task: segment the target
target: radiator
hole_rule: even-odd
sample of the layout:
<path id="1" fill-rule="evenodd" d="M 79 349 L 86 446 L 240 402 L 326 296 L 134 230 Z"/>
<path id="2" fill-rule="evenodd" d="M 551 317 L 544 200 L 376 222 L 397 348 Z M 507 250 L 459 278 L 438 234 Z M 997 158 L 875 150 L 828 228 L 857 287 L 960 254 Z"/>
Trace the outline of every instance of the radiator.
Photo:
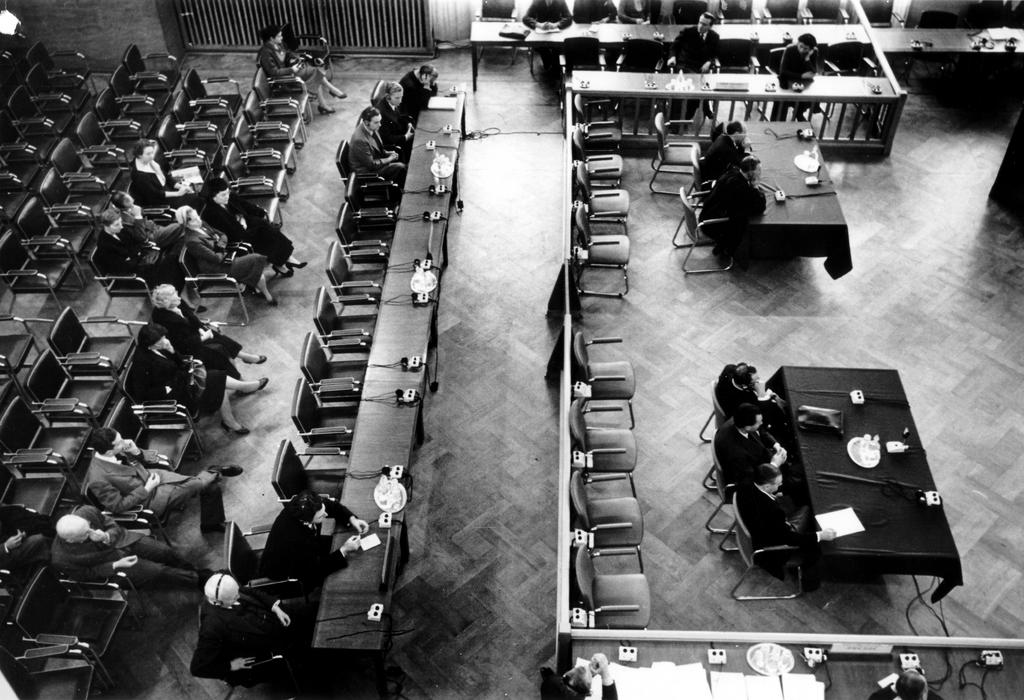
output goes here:
<path id="1" fill-rule="evenodd" d="M 389 54 L 424 54 L 433 52 L 433 40 L 429 16 L 429 0 L 174 0 L 186 49 L 197 51 L 255 51 L 260 43 L 258 35 L 260 28 L 272 23 L 291 22 L 296 34 L 315 34 L 325 36 L 333 52 Z"/>

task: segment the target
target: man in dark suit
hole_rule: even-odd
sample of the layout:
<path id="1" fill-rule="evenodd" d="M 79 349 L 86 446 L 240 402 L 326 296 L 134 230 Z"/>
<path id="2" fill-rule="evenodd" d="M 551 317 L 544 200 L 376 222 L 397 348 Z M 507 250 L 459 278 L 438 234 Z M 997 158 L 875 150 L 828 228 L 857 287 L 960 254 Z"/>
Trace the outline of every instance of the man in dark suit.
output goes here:
<path id="1" fill-rule="evenodd" d="M 715 434 L 713 445 L 727 483 L 736 484 L 748 481 L 753 478 L 755 468 L 762 463 L 770 463 L 780 468 L 786 462 L 787 454 L 785 450 L 770 433 L 762 429 L 763 417 L 758 407 L 745 402 L 737 408 L 733 417 L 726 421 Z"/>
<path id="2" fill-rule="evenodd" d="M 234 578 L 225 573 L 215 573 L 204 582 L 205 599 L 200 611 L 200 627 L 197 646 L 190 663 L 190 672 L 197 677 L 222 679 L 233 685 L 251 686 L 263 682 L 287 679 L 287 671 L 281 661 L 268 662 L 272 655 L 281 654 L 292 658 L 310 643 L 312 617 L 309 610 L 293 601 L 282 601 L 256 589 L 239 587 Z"/>
<path id="3" fill-rule="evenodd" d="M 111 207 L 102 212 L 100 216 L 101 232 L 97 239 L 97 244 L 93 259 L 101 273 L 109 275 L 137 275 L 145 280 L 151 287 L 164 283 L 170 284 L 179 290 L 184 284 L 184 277 L 177 260 L 181 240 L 164 250 L 147 238 L 132 235 L 132 229 L 126 229 L 122 215 L 118 209 Z"/>
<path id="4" fill-rule="evenodd" d="M 677 67 L 686 73 L 695 73 L 704 74 L 709 72 L 718 56 L 719 35 L 711 28 L 714 22 L 714 16 L 706 11 L 700 17 L 697 25 L 686 28 L 680 31 L 673 43 L 667 63 L 669 67 Z M 692 119 L 697 107 L 697 100 L 687 100 L 685 119 Z M 715 117 L 707 101 L 702 101 L 704 114 L 708 118 Z"/>
<path id="5" fill-rule="evenodd" d="M 0 505 L 0 568 L 11 571 L 17 575 L 29 575 L 36 565 L 49 562 L 51 541 L 54 531 L 47 518 L 20 505 Z"/>
<path id="6" fill-rule="evenodd" d="M 523 24 L 533 30 L 543 32 L 550 32 L 567 28 L 574 21 L 565 0 L 533 0 L 522 20 Z M 544 68 L 549 76 L 557 74 L 559 70 L 558 57 L 558 51 L 550 48 L 539 48 L 535 50 L 541 57 Z"/>
<path id="7" fill-rule="evenodd" d="M 615 21 L 617 14 L 617 10 L 612 0 L 574 0 L 572 12 L 574 22 L 584 24 L 601 24 Z"/>
<path id="8" fill-rule="evenodd" d="M 761 172 L 760 160 L 750 155 L 744 157 L 736 168 L 731 169 L 717 180 L 711 192 L 705 200 L 700 217 L 701 221 L 716 219 L 726 219 L 705 227 L 704 232 L 715 241 L 714 254 L 733 257 L 741 268 L 745 269 L 749 264 L 749 245 L 744 245 L 749 218 L 764 213 L 766 206 L 765 194 L 758 188 Z"/>
<path id="9" fill-rule="evenodd" d="M 747 154 L 747 135 L 743 121 L 731 121 L 726 125 L 724 130 L 714 141 L 702 159 L 701 176 L 704 181 L 716 181 L 732 167 L 737 166 Z"/>
<path id="10" fill-rule="evenodd" d="M 400 156 L 396 151 L 386 150 L 378 134 L 382 121 L 380 111 L 375 107 L 366 107 L 361 113 L 359 122 L 350 140 L 349 158 L 352 171 L 357 174 L 372 173 L 403 186 L 406 174 L 406 166 L 399 161 Z"/>
<path id="11" fill-rule="evenodd" d="M 167 585 L 195 585 L 206 580 L 207 571 L 195 568 L 189 561 L 189 552 L 168 545 L 141 531 L 124 529 L 110 517 L 102 514 L 94 506 L 79 506 L 70 514 L 61 517 L 56 524 L 57 537 L 52 545 L 51 558 L 53 566 L 58 570 L 80 580 L 104 580 L 123 570 L 137 588 L 152 583 Z"/>
<path id="12" fill-rule="evenodd" d="M 354 515 L 350 510 L 337 501 L 322 498 L 317 494 L 307 490 L 296 495 L 285 505 L 273 524 L 260 560 L 260 575 L 275 580 L 291 578 L 299 579 L 307 595 L 318 589 L 327 575 L 347 566 L 347 556 L 360 548 L 360 536 L 370 531 L 368 524 Z M 338 550 L 330 551 L 331 536 L 321 535 L 321 525 L 326 517 L 334 519 L 337 528 L 350 527 L 360 534 L 351 537 Z"/>
<path id="13" fill-rule="evenodd" d="M 792 89 L 796 91 L 803 91 L 813 80 L 817 72 L 817 61 L 818 55 L 816 38 L 811 34 L 806 33 L 799 36 L 794 44 L 789 45 L 784 49 L 780 64 L 779 85 L 784 89 Z M 781 106 L 777 104 L 772 115 L 772 120 L 783 121 L 787 119 L 788 111 L 788 106 Z M 806 119 L 806 104 L 795 107 L 797 120 L 802 121 Z M 815 104 L 813 109 L 816 113 L 820 108 Z"/>
<path id="14" fill-rule="evenodd" d="M 894 684 L 876 691 L 870 695 L 869 700 L 943 700 L 934 692 L 930 691 L 927 681 L 920 671 L 911 669 L 901 672 Z"/>
<path id="15" fill-rule="evenodd" d="M 787 562 L 800 563 L 803 573 L 803 590 L 808 591 L 816 590 L 820 585 L 820 576 L 816 565 L 820 557 L 819 542 L 835 540 L 836 532 L 828 528 L 814 533 L 812 529 L 809 509 L 802 507 L 788 517 L 778 500 L 781 495 L 783 480 L 782 474 L 774 464 L 766 463 L 755 468 L 752 482 L 741 483 L 736 492 L 736 505 L 739 515 L 750 534 L 754 550 L 783 545 L 798 547 L 798 551 L 765 552 L 756 558 L 755 563 L 779 579 L 783 579 Z"/>
<path id="16" fill-rule="evenodd" d="M 417 70 L 406 73 L 399 82 L 404 90 L 403 105 L 405 111 L 414 125 L 417 121 L 420 112 L 428 107 L 430 98 L 438 94 L 437 80 L 440 74 L 432 64 L 424 64 Z"/>
<path id="17" fill-rule="evenodd" d="M 603 700 L 618 700 L 617 688 L 611 674 L 607 657 L 602 653 L 595 653 L 588 664 L 576 666 L 560 676 L 547 666 L 541 669 L 542 680 L 541 689 L 542 700 L 581 700 L 591 695 L 592 678 L 596 675 L 601 678 Z"/>

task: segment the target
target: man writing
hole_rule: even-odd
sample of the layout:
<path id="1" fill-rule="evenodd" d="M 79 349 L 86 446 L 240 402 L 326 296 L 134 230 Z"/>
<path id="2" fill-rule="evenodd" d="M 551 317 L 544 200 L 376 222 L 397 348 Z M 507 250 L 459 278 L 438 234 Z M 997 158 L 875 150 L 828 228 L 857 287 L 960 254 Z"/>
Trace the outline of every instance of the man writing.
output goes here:
<path id="1" fill-rule="evenodd" d="M 160 467 L 165 465 L 155 451 L 141 449 L 131 440 L 125 439 L 112 428 L 101 428 L 94 431 L 90 441 L 94 454 L 86 475 L 87 488 L 104 509 L 116 514 L 125 512 L 140 506 L 151 510 L 162 519 L 172 510 L 183 508 L 194 497 L 200 497 L 200 527 L 202 532 L 223 531 L 225 518 L 222 495 L 219 483 L 221 476 L 236 476 L 242 473 L 242 468 L 235 465 L 213 467 L 194 476 L 186 476 Z"/>
<path id="2" fill-rule="evenodd" d="M 424 64 L 417 70 L 406 73 L 399 82 L 404 90 L 403 108 L 414 125 L 417 121 L 420 112 L 428 107 L 430 98 L 437 95 L 438 91 L 437 82 L 439 74 L 435 67 L 430 64 Z"/>
<path id="3" fill-rule="evenodd" d="M 717 255 L 735 257 L 740 267 L 745 269 L 749 263 L 748 246 L 739 247 L 745 237 L 749 217 L 764 214 L 766 206 L 765 194 L 757 187 L 761 174 L 760 159 L 749 155 L 742 158 L 737 167 L 729 170 L 719 179 L 704 202 L 700 218 L 702 222 L 714 219 L 725 219 L 705 227 L 704 232 L 716 242 L 713 252 Z"/>
<path id="4" fill-rule="evenodd" d="M 607 657 L 602 653 L 596 653 L 587 664 L 577 666 L 558 677 L 548 666 L 541 669 L 542 679 L 541 690 L 542 700 L 580 700 L 591 695 L 592 678 L 596 675 L 601 678 L 603 700 L 618 700 L 617 688 L 611 674 Z"/>
<path id="5" fill-rule="evenodd" d="M 716 181 L 732 167 L 738 165 L 748 153 L 749 143 L 747 139 L 747 133 L 743 122 L 737 121 L 731 121 L 725 127 L 724 131 L 716 138 L 702 159 L 701 177 L 705 181 Z"/>
<path id="6" fill-rule="evenodd" d="M 667 63 L 669 67 L 679 67 L 683 72 L 704 74 L 710 71 L 718 55 L 719 35 L 711 28 L 714 22 L 714 15 L 705 11 L 700 17 L 696 26 L 688 27 L 680 31 L 673 43 Z M 697 100 L 687 100 L 685 119 L 692 119 L 697 107 Z M 703 101 L 704 115 L 710 119 L 714 116 L 707 101 Z"/>
<path id="7" fill-rule="evenodd" d="M 811 520 L 809 508 L 801 507 L 788 516 L 778 500 L 781 496 L 783 477 L 776 464 L 767 463 L 756 466 L 752 482 L 741 483 L 736 490 L 736 505 L 739 516 L 749 531 L 754 550 L 784 545 L 797 547 L 799 551 L 786 551 L 766 552 L 757 556 L 755 563 L 779 579 L 784 579 L 785 569 L 788 563 L 800 564 L 802 571 L 802 586 L 806 593 L 820 588 L 820 575 L 816 566 L 821 554 L 818 542 L 835 540 L 836 534 L 834 530 L 826 529 L 816 532 L 811 531 Z"/>
<path id="8" fill-rule="evenodd" d="M 533 0 L 522 20 L 523 24 L 533 30 L 543 32 L 549 32 L 564 29 L 572 23 L 573 19 L 565 0 Z M 535 49 L 540 55 L 546 72 L 550 74 L 557 72 L 559 68 L 556 50 L 548 48 Z"/>
<path id="9" fill-rule="evenodd" d="M 404 184 L 406 173 L 406 166 L 399 161 L 400 155 L 396 151 L 386 150 L 378 134 L 382 121 L 380 112 L 377 108 L 370 106 L 361 111 L 359 122 L 350 140 L 350 165 L 355 174 L 375 174 L 387 180 L 391 180 L 400 186 Z"/>

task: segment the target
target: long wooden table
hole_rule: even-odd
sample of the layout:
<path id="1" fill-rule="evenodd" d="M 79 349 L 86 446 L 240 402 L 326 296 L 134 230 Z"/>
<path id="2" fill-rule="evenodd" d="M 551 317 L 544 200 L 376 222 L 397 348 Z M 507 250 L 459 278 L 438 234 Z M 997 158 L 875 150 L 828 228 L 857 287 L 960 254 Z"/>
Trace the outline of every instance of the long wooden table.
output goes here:
<path id="1" fill-rule="evenodd" d="M 424 401 L 427 396 L 426 372 L 386 366 L 415 355 L 427 359 L 436 342 L 436 314 L 441 285 L 431 294 L 431 303 L 414 307 L 411 297 L 412 260 L 424 258 L 429 251 L 438 266 L 443 262 L 448 214 L 455 196 L 459 150 L 464 123 L 465 95 L 459 95 L 456 110 L 423 110 L 419 116 L 400 214 L 440 211 L 444 219 L 438 223 L 401 219 L 396 227 L 377 320 L 363 388 L 363 398 L 392 397 L 384 401 L 363 401 L 358 413 L 349 460 L 348 475 L 339 494 L 343 503 L 371 524 L 371 532 L 375 532 L 396 551 L 383 572 L 386 545 L 349 556 L 349 566 L 329 576 L 324 584 L 313 641 L 313 647 L 375 653 L 379 689 L 383 688 L 383 653 L 391 633 L 391 588 L 408 548 L 404 512 L 394 513 L 391 531 L 381 530 L 376 523 L 380 512 L 373 495 L 378 478 L 357 478 L 379 476 L 384 466 L 402 465 L 410 472 L 413 450 L 422 439 L 422 401 L 416 406 L 397 405 L 393 398 L 396 390 L 416 389 Z M 437 152 L 446 154 L 456 167 L 448 192 L 433 196 L 426 191 L 435 180 L 429 169 L 436 153 L 423 149 L 428 140 L 437 141 Z M 374 623 L 365 615 L 373 603 L 384 604 L 384 618 Z M 333 547 L 338 547 L 352 532 L 343 529 L 336 532 Z M 451 135 L 441 133 L 446 124 L 454 127 Z"/>
<path id="2" fill-rule="evenodd" d="M 604 48 L 619 49 L 629 39 L 647 39 L 664 41 L 667 50 L 683 27 L 679 25 L 637 25 L 610 23 L 594 25 L 584 24 L 573 24 L 563 30 L 552 32 L 530 32 L 525 41 L 499 36 L 506 23 L 477 21 L 472 23 L 470 40 L 471 46 L 473 89 L 477 89 L 478 66 L 481 52 L 489 46 L 536 48 L 559 48 L 568 37 L 595 36 Z M 812 33 L 820 44 L 830 44 L 848 41 L 856 41 L 867 44 L 871 41 L 862 25 L 744 24 L 721 24 L 713 27 L 722 39 L 747 38 L 755 40 L 755 53 L 790 43 L 802 33 Z"/>
<path id="3" fill-rule="evenodd" d="M 913 55 L 918 54 L 963 54 L 976 53 L 986 55 L 1004 55 L 1008 53 L 1004 38 L 977 49 L 973 48 L 974 40 L 990 37 L 989 30 L 981 30 L 961 28 L 940 29 L 872 28 L 876 47 L 887 54 Z M 1016 40 L 1018 51 L 1024 52 L 1024 29 L 1000 28 L 997 32 L 1005 32 Z M 920 47 L 914 47 L 913 42 L 920 42 Z"/>
<path id="4" fill-rule="evenodd" d="M 943 506 L 928 507 L 918 502 L 916 491 L 935 491 L 935 483 L 897 370 L 808 367 L 781 367 L 768 383 L 787 403 L 791 424 L 797 426 L 797 409 L 803 405 L 841 410 L 844 422 L 844 435 L 795 430 L 796 445 L 805 471 L 812 509 L 817 515 L 852 506 L 866 530 L 822 545 L 824 561 L 830 565 L 863 572 L 931 575 L 942 579 L 931 596 L 934 603 L 963 582 L 960 559 Z M 870 470 L 856 465 L 846 452 L 849 439 L 867 434 L 880 436 L 882 447 L 881 462 Z M 904 441 L 912 447 L 906 453 L 888 454 L 884 448 L 887 441 Z M 857 388 L 863 392 L 866 403 L 854 405 L 849 394 Z"/>

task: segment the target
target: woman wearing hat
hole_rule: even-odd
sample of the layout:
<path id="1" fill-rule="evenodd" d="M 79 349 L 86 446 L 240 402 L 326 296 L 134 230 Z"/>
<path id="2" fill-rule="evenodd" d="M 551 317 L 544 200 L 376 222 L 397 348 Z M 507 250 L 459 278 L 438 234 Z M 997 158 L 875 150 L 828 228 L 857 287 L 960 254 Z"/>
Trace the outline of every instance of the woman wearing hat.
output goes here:
<path id="1" fill-rule="evenodd" d="M 229 399 L 234 392 L 251 393 L 262 390 L 270 381 L 265 376 L 257 381 L 243 381 L 227 376 L 226 371 L 209 368 L 198 372 L 193 364 L 179 354 L 167 337 L 167 328 L 151 322 L 139 331 L 129 387 L 132 400 L 139 402 L 173 400 L 187 407 L 190 412 L 209 413 L 219 409 L 223 430 L 240 435 L 249 434 L 249 430 L 238 422 L 233 413 Z"/>
<path id="2" fill-rule="evenodd" d="M 326 69 L 321 66 L 310 65 L 298 54 L 285 47 L 283 41 L 282 26 L 274 24 L 263 28 L 259 34 L 263 43 L 258 54 L 258 63 L 269 79 L 295 75 L 305 83 L 307 92 L 318 97 L 319 103 L 317 108 L 319 113 L 324 114 L 335 113 L 334 109 L 326 105 L 327 93 L 339 99 L 347 97 L 347 94 L 329 82 L 326 76 Z"/>
<path id="3" fill-rule="evenodd" d="M 294 274 L 293 269 L 305 267 L 307 263 L 298 261 L 292 254 L 294 249 L 293 243 L 281 230 L 279 226 L 269 221 L 265 211 L 255 204 L 231 193 L 227 182 L 219 177 L 209 182 L 207 204 L 202 213 L 202 219 L 211 227 L 224 233 L 231 243 L 250 242 L 255 252 L 265 256 L 279 276 L 288 277 Z"/>
<path id="4" fill-rule="evenodd" d="M 223 274 L 224 264 L 228 261 L 227 246 L 229 241 L 225 234 L 204 224 L 197 212 L 191 207 L 183 207 L 176 212 L 176 219 L 186 227 L 185 244 L 188 254 L 194 260 L 199 272 L 207 274 Z M 254 290 L 262 295 L 270 306 L 274 306 L 278 304 L 268 290 L 263 270 L 267 263 L 267 257 L 258 253 L 236 255 L 230 259 L 228 274 L 240 285 Z"/>

